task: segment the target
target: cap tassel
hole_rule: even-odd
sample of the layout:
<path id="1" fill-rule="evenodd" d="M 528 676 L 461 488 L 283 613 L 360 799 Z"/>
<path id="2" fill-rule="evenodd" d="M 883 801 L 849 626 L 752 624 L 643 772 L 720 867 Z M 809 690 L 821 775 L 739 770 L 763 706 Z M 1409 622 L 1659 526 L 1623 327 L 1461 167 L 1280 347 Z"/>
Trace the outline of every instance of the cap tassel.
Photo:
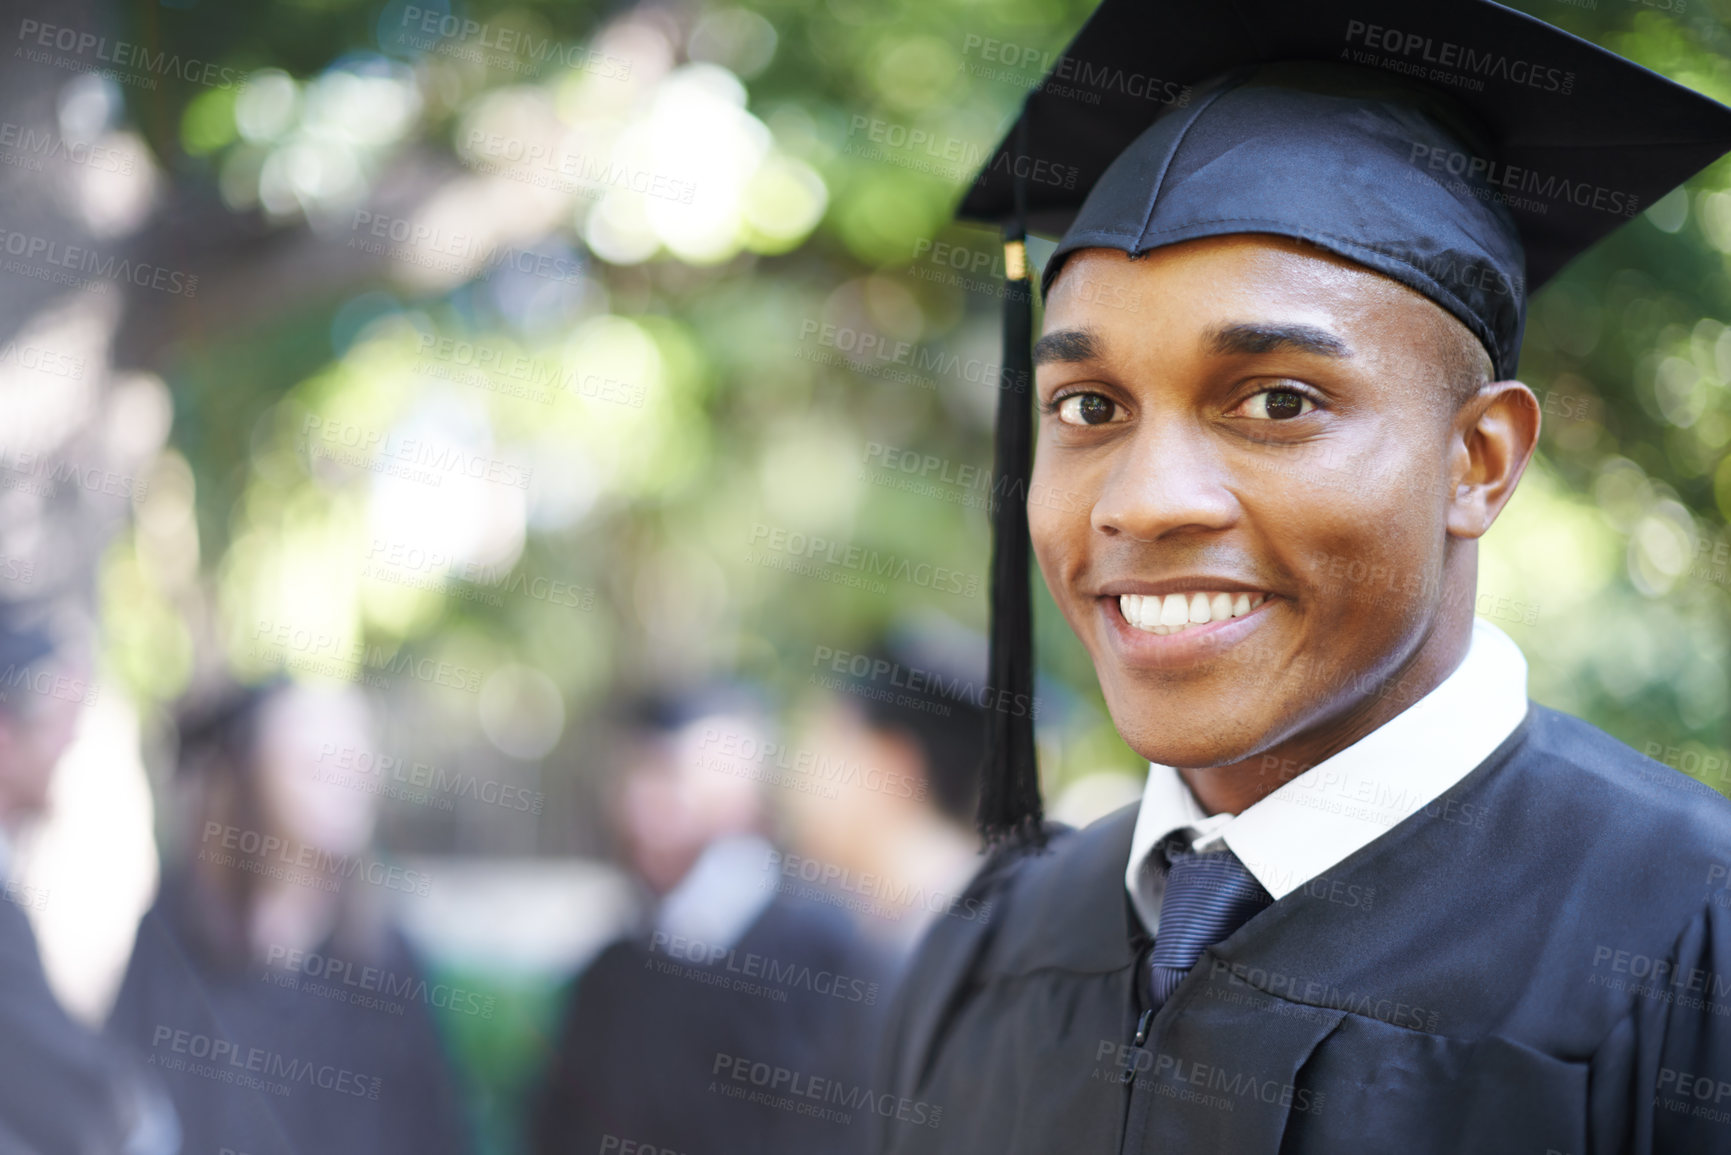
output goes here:
<path id="1" fill-rule="evenodd" d="M 1033 721 L 1034 679 L 1027 501 L 1033 447 L 1032 390 L 1032 288 L 1027 266 L 1020 196 L 1016 224 L 1006 230 L 1002 373 L 996 419 L 994 478 L 997 500 L 992 509 L 991 625 L 988 666 L 989 687 L 994 691 L 988 717 L 986 751 L 981 783 L 978 823 L 988 846 L 1005 843 L 1041 846 L 1045 842 Z"/>

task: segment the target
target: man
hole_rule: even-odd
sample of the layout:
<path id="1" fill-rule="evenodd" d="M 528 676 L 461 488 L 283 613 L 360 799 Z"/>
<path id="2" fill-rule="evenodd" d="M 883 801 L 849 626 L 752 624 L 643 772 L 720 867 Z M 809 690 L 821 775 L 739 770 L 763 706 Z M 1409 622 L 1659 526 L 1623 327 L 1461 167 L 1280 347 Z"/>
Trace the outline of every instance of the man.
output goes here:
<path id="1" fill-rule="evenodd" d="M 969 892 L 996 912 L 987 926 L 940 923 L 924 943 L 886 1042 L 884 1078 L 895 1095 L 943 1109 L 940 1131 L 884 1124 L 879 1149 L 892 1152 L 1700 1152 L 1730 1150 L 1731 1030 L 1731 915 L 1714 898 L 1731 859 L 1731 803 L 1576 720 L 1526 701 L 1526 661 L 1501 630 L 1473 619 L 1477 545 L 1515 489 L 1539 435 L 1537 400 L 1514 376 L 1527 292 L 1618 222 L 1575 200 L 1533 207 L 1499 195 L 1491 174 L 1514 164 L 1647 203 L 1731 146 L 1731 113 L 1584 43 L 1491 3 L 1292 6 L 1246 2 L 1103 8 L 1053 71 L 1061 78 L 1135 68 L 1183 93 L 1166 109 L 1065 112 L 1056 86 L 1035 96 L 966 207 L 973 215 L 1053 221 L 1069 230 L 1044 269 L 1044 333 L 1033 349 L 1037 444 L 1023 525 L 1013 509 L 996 523 L 993 675 L 1011 702 L 1031 670 L 1016 534 L 1026 532 L 1054 601 L 1090 653 L 1117 730 L 1152 765 L 1143 801 L 1076 833 L 1041 826 L 1026 722 L 999 711 L 982 805 L 982 825 L 1001 844 Z M 1014 477 L 1026 442 L 1011 374 L 1000 412 L 999 467 Z M 1642 117 L 1664 125 L 1666 144 L 1632 156 L 1614 147 Z M 1508 82 L 1509 60 L 1571 81 L 1517 92 Z M 1067 164 L 1096 179 L 1070 196 L 1037 176 Z M 1027 319 L 1012 293 L 1006 365 Z"/>
<path id="2" fill-rule="evenodd" d="M 13 603 L 0 603 L 0 675 L 4 676 L 5 696 L 0 702 L 0 883 L 6 888 L 0 906 L 0 1151 L 57 1155 L 139 1155 L 179 1151 L 179 1126 L 165 1097 L 95 1035 L 69 1018 L 49 988 L 37 951 L 35 936 L 22 907 L 39 896 L 8 882 L 10 839 L 46 807 L 53 771 L 73 736 L 88 672 L 81 664 L 58 658 L 50 635 Z"/>

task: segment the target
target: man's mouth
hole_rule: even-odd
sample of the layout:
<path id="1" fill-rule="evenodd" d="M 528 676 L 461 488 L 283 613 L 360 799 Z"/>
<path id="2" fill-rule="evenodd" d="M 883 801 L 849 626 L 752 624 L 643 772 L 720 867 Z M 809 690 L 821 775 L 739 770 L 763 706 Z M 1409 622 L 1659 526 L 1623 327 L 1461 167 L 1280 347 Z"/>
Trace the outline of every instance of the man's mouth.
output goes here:
<path id="1" fill-rule="evenodd" d="M 1176 634 L 1201 626 L 1246 615 L 1268 599 L 1267 593 L 1197 591 L 1162 595 L 1119 595 L 1119 606 L 1124 619 L 1135 628 L 1158 635 Z"/>

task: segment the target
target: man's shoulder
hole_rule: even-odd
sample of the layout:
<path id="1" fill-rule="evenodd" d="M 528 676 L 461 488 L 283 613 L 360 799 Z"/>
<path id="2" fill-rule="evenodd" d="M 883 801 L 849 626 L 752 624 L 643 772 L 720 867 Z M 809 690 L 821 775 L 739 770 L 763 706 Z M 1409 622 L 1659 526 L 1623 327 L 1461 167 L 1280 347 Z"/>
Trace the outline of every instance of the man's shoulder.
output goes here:
<path id="1" fill-rule="evenodd" d="M 1048 821 L 1041 846 L 1003 845 L 993 848 L 958 900 L 926 930 L 909 973 L 914 985 L 929 990 L 962 981 L 978 982 L 1050 968 L 1095 972 L 1117 968 L 1127 960 L 1126 903 L 1123 880 L 1137 808 L 1130 804 L 1081 828 Z"/>
<path id="2" fill-rule="evenodd" d="M 1662 843 L 1669 855 L 1697 852 L 1723 853 L 1731 843 L 1731 801 L 1708 785 L 1633 748 L 1586 721 L 1534 703 L 1525 741 L 1513 756 L 1522 773 L 1509 780 L 1518 801 L 1539 801 L 1537 816 L 1549 825 L 1596 827 L 1607 843 Z M 1607 845 L 1607 849 L 1622 850 L 1627 846 Z"/>
<path id="3" fill-rule="evenodd" d="M 1079 829 L 1048 822 L 1042 847 L 1001 846 L 992 850 L 958 901 L 927 929 L 894 998 L 882 1058 L 887 1065 L 885 1084 L 911 1095 L 961 1007 L 990 989 L 1015 990 L 1020 979 L 1036 972 L 1067 972 L 1079 981 L 1131 964 L 1124 875 L 1137 810 L 1132 804 Z"/>

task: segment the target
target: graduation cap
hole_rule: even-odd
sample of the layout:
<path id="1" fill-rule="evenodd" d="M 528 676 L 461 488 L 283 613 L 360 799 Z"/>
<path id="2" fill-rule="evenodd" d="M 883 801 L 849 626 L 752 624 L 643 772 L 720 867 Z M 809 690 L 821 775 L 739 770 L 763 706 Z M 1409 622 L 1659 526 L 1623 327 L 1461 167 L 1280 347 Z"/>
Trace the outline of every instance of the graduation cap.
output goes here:
<path id="1" fill-rule="evenodd" d="M 1514 375 L 1528 297 L 1575 257 L 1731 148 L 1731 110 L 1561 29 L 1486 0 L 1106 0 L 1054 64 L 964 198 L 958 215 L 1003 226 L 1006 242 L 1003 383 L 998 405 L 994 469 L 1009 489 L 993 513 L 991 684 L 1005 693 L 1031 693 L 1033 673 L 1026 495 L 1032 452 L 1031 290 L 1024 241 L 1028 229 L 1064 236 L 1043 270 L 1048 289 L 1070 253 L 1105 247 L 1135 255 L 1180 241 L 1237 233 L 1267 233 L 1301 240 L 1404 283 L 1459 319 L 1484 344 L 1500 380 Z M 1043 840 L 1032 717 L 995 710 L 990 720 L 978 822 L 988 840 Z"/>

